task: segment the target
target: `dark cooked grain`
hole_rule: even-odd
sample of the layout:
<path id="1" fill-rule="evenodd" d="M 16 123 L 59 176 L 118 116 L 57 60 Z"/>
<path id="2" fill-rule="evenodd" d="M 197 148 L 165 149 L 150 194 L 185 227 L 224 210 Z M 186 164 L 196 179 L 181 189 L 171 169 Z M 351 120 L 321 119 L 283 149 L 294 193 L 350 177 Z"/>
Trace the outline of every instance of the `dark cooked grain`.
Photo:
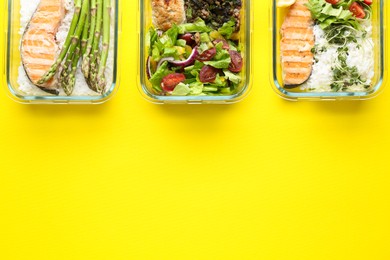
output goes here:
<path id="1" fill-rule="evenodd" d="M 185 4 L 187 20 L 189 22 L 193 22 L 196 18 L 200 17 L 210 26 L 215 29 L 219 28 L 226 22 L 227 22 L 233 18 L 236 22 L 236 30 L 238 31 L 240 27 L 240 12 L 242 5 L 241 0 L 185 0 Z"/>

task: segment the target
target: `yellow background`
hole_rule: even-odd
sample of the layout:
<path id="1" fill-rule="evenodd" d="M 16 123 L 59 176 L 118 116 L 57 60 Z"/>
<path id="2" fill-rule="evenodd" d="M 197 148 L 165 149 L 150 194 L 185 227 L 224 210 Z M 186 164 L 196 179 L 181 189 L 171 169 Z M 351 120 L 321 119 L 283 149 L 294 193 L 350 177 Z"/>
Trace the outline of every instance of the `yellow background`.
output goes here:
<path id="1" fill-rule="evenodd" d="M 288 102 L 281 99 L 271 90 L 269 79 L 270 67 L 268 37 L 268 1 L 255 1 L 254 78 L 252 92 L 243 102 L 228 106 L 161 106 L 147 103 L 137 91 L 136 65 L 136 1 L 122 1 L 124 10 L 123 25 L 122 79 L 119 91 L 112 100 L 100 106 L 42 106 L 20 105 L 8 98 L 4 87 L 0 92 L 0 259 L 278 259 L 390 259 L 390 88 L 373 100 L 361 102 Z"/>

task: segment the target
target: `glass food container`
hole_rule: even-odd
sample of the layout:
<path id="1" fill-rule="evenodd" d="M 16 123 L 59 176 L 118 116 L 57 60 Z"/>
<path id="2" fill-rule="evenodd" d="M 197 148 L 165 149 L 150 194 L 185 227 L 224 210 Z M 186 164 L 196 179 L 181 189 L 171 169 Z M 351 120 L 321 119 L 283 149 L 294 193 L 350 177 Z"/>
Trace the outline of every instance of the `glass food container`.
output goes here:
<path id="1" fill-rule="evenodd" d="M 271 7 L 271 27 L 272 51 L 272 64 L 271 83 L 275 92 L 281 97 L 286 99 L 295 101 L 298 100 L 363 100 L 372 98 L 378 95 L 382 90 L 384 85 L 382 84 L 385 78 L 385 60 L 385 21 L 386 17 L 384 0 L 374 0 L 372 6 L 372 33 L 374 56 L 374 75 L 371 82 L 371 86 L 363 91 L 355 92 L 349 91 L 342 91 L 338 92 L 326 91 L 322 92 L 320 91 L 306 90 L 300 87 L 286 88 L 283 85 L 282 77 L 281 56 L 280 46 L 281 38 L 281 27 L 289 8 L 281 8 L 277 7 L 277 0 L 272 0 Z"/>
<path id="2" fill-rule="evenodd" d="M 145 98 L 153 103 L 162 104 L 226 104 L 238 102 L 244 98 L 249 92 L 251 84 L 251 71 L 252 73 L 251 61 L 252 21 L 253 10 L 250 0 L 242 0 L 241 19 L 241 25 L 239 35 L 239 41 L 243 47 L 241 54 L 242 54 L 244 62 L 241 74 L 242 80 L 235 94 L 225 95 L 189 96 L 167 96 L 159 95 L 153 92 L 152 87 L 147 77 L 146 69 L 146 65 L 148 54 L 148 48 L 146 39 L 149 28 L 152 26 L 152 19 L 151 0 L 140 0 L 139 5 L 139 22 L 138 26 L 139 40 L 139 54 L 138 83 L 140 92 Z"/>
<path id="3" fill-rule="evenodd" d="M 118 87 L 119 79 L 118 61 L 121 18 L 119 4 L 119 0 L 112 0 L 111 22 L 110 35 L 110 43 L 108 59 L 105 73 L 107 82 L 105 93 L 101 94 L 95 93 L 86 86 L 80 70 L 78 76 L 76 74 L 76 80 L 75 90 L 73 94 L 68 97 L 61 89 L 59 95 L 54 95 L 41 90 L 30 83 L 26 84 L 28 78 L 21 62 L 21 50 L 20 52 L 21 39 L 25 29 L 21 26 L 30 22 L 31 14 L 31 8 L 36 8 L 40 0 L 6 0 L 5 3 L 9 13 L 5 15 L 5 32 L 6 44 L 4 61 L 5 63 L 5 76 L 7 89 L 11 98 L 18 102 L 30 104 L 96 104 L 105 102 L 115 93 Z M 73 2 L 65 0 L 67 8 Z M 80 84 L 84 84 L 81 91 Z M 65 18 L 60 26 L 65 23 Z M 77 92 L 76 88 L 80 88 Z"/>

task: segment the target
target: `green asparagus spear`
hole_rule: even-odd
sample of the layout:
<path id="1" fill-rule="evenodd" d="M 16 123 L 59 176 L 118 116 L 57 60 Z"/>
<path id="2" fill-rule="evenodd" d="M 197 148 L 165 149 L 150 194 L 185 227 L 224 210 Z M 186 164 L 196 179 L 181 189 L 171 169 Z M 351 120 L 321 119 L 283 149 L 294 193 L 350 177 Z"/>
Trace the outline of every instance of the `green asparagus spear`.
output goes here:
<path id="1" fill-rule="evenodd" d="M 58 79 L 58 82 L 61 87 L 64 88 L 64 85 L 68 84 L 66 83 L 69 75 L 69 67 L 71 66 L 72 62 L 73 55 L 67 55 L 66 60 L 62 66 L 61 67 Z"/>
<path id="2" fill-rule="evenodd" d="M 97 10 L 96 27 L 94 35 L 93 40 L 92 48 L 90 54 L 90 65 L 89 78 L 88 76 L 87 82 L 89 86 L 92 90 L 97 91 L 96 87 L 97 83 L 98 63 L 100 59 L 99 45 L 100 43 L 101 34 L 103 18 L 103 0 L 97 0 Z"/>
<path id="3" fill-rule="evenodd" d="M 90 63 L 90 55 L 92 47 L 95 32 L 96 26 L 96 22 L 97 14 L 96 16 L 97 9 L 97 5 L 96 0 L 91 0 L 90 17 L 90 24 L 89 33 L 86 50 L 83 54 L 82 69 L 85 79 L 89 79 Z"/>
<path id="4" fill-rule="evenodd" d="M 90 11 L 88 11 L 87 14 L 86 20 L 84 25 L 82 37 L 81 44 L 82 55 L 83 54 L 86 52 L 88 38 L 90 25 Z M 90 0 L 85 0 L 88 4 L 88 9 L 90 9 L 89 4 Z"/>
<path id="5" fill-rule="evenodd" d="M 68 50 L 65 63 L 60 74 L 59 81 L 60 84 L 66 93 L 68 94 L 73 87 L 69 85 L 69 79 L 74 61 L 75 57 L 80 57 L 79 54 L 75 54 L 77 48 L 81 49 L 80 48 L 80 38 L 85 26 L 84 26 L 86 21 L 87 15 L 89 11 L 89 0 L 85 0 L 82 4 L 79 21 L 76 29 L 74 33 L 71 37 L 71 43 Z"/>
<path id="6" fill-rule="evenodd" d="M 80 38 L 84 28 L 84 24 L 86 20 L 87 15 L 89 8 L 89 4 L 87 0 L 84 0 L 82 6 L 80 17 L 77 27 L 74 33 L 71 38 L 71 44 L 68 50 L 68 55 L 73 55 L 73 53 L 78 46 L 79 46 Z"/>
<path id="7" fill-rule="evenodd" d="M 69 47 L 71 43 L 72 37 L 73 36 L 79 21 L 81 11 L 82 1 L 83 0 L 76 0 L 75 7 L 74 15 L 71 24 L 68 34 L 68 35 L 63 46 L 60 54 L 56 61 L 51 67 L 49 71 L 45 73 L 42 77 L 38 82 L 38 85 L 41 85 L 45 83 L 51 79 L 56 73 L 58 68 L 61 64 L 63 60 L 66 56 Z"/>
<path id="8" fill-rule="evenodd" d="M 73 56 L 71 66 L 69 69 L 67 79 L 65 82 L 64 86 L 63 84 L 62 86 L 66 94 L 69 96 L 71 95 L 74 89 L 75 84 L 76 80 L 75 73 L 76 75 L 77 68 L 81 54 L 81 46 L 77 46 Z"/>
<path id="9" fill-rule="evenodd" d="M 84 0 L 81 10 L 80 19 L 75 32 L 73 36 L 72 37 L 72 42 L 69 48 L 68 55 L 68 61 L 70 61 L 67 68 L 65 68 L 67 71 L 66 75 L 66 79 L 62 81 L 66 83 L 62 85 L 62 86 L 66 94 L 69 95 L 72 93 L 74 86 L 74 80 L 73 83 L 70 79 L 72 76 L 74 63 L 76 67 L 80 58 L 81 47 L 80 46 L 80 38 L 83 31 L 85 27 L 84 25 L 85 25 L 89 10 L 89 2 L 88 0 Z"/>
<path id="10" fill-rule="evenodd" d="M 103 0 L 104 5 L 103 22 L 103 34 L 102 51 L 100 56 L 100 60 L 97 77 L 97 81 L 96 88 L 97 92 L 103 94 L 105 90 L 106 86 L 105 72 L 108 55 L 109 51 L 110 37 L 110 29 L 111 7 L 111 0 Z"/>

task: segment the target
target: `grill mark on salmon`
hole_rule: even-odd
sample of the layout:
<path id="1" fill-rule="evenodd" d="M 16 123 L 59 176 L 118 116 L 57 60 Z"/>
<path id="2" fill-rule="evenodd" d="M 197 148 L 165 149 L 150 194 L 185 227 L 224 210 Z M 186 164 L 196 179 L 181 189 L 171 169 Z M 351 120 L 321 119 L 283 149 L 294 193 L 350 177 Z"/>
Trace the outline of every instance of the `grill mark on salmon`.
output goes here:
<path id="1" fill-rule="evenodd" d="M 297 0 L 290 8 L 281 28 L 281 35 L 282 37 L 280 46 L 281 50 L 282 76 L 285 87 L 294 87 L 302 84 L 308 80 L 312 72 L 313 60 L 314 56 L 311 51 L 314 46 L 315 40 L 313 29 L 314 22 L 311 16 L 311 12 L 305 5 L 309 0 Z"/>
<path id="2" fill-rule="evenodd" d="M 306 63 L 298 62 L 286 62 L 285 65 L 285 72 L 288 73 L 307 73 L 311 71 L 311 66 Z"/>
<path id="3" fill-rule="evenodd" d="M 45 91 L 49 93 L 58 95 L 59 91 L 57 88 L 55 79 L 53 79 L 44 84 L 40 85 L 37 83 L 45 73 L 49 70 L 56 60 L 59 47 L 56 41 L 56 34 L 61 23 L 65 15 L 65 9 L 63 0 L 41 0 L 38 6 L 24 32 L 21 43 L 21 53 L 22 63 L 28 77 L 33 84 Z"/>
<path id="4" fill-rule="evenodd" d="M 300 51 L 311 51 L 312 47 L 313 45 L 314 47 L 314 41 L 306 41 L 290 39 L 284 39 L 280 42 L 282 42 L 281 47 L 281 51 L 297 50 Z"/>
<path id="5" fill-rule="evenodd" d="M 314 39 L 314 37 L 313 28 L 301 28 L 291 27 L 287 27 L 283 29 L 282 30 L 282 38 L 287 39 L 292 39 L 308 41 L 313 41 Z"/>
<path id="6" fill-rule="evenodd" d="M 287 16 L 282 26 L 282 29 L 285 29 L 288 25 L 288 27 L 292 28 L 291 26 L 293 23 L 294 28 L 308 28 L 308 26 L 310 26 L 312 19 L 310 15 L 310 17 L 294 16 Z"/>

